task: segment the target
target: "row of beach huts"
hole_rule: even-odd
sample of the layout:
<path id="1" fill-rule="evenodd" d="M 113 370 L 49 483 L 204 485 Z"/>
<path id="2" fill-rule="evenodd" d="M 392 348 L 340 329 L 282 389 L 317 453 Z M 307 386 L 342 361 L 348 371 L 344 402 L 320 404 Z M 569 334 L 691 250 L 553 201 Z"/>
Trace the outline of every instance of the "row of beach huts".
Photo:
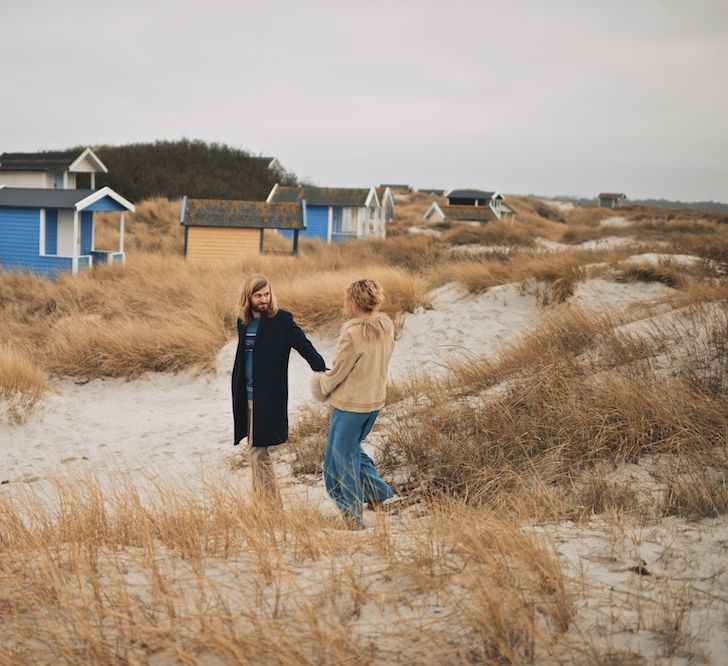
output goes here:
<path id="1" fill-rule="evenodd" d="M 98 264 L 123 263 L 125 213 L 134 211 L 134 205 L 109 187 L 95 188 L 95 175 L 109 171 L 89 147 L 79 153 L 4 153 L 0 155 L 0 270 L 24 270 L 50 276 L 63 272 L 77 273 Z M 244 201 L 183 198 L 180 219 L 184 229 L 184 251 L 188 260 L 197 262 L 242 259 L 253 254 L 272 252 L 297 254 L 300 237 L 320 239 L 328 243 L 386 236 L 386 228 L 393 220 L 397 193 L 409 190 L 408 186 L 386 185 L 364 188 L 345 188 L 280 185 L 276 183 L 265 201 Z M 447 204 L 432 203 L 423 216 L 429 222 L 449 220 L 482 223 L 512 218 L 514 213 L 500 193 L 475 190 L 426 191 L 446 197 Z M 115 250 L 97 250 L 95 246 L 95 216 L 97 212 L 119 213 L 119 245 Z M 603 205 L 615 207 L 623 202 L 624 194 L 599 195 Z M 270 160 L 271 168 L 276 168 L 277 160 Z M 81 181 L 89 187 L 77 188 Z M 614 197 L 605 203 L 602 197 Z"/>

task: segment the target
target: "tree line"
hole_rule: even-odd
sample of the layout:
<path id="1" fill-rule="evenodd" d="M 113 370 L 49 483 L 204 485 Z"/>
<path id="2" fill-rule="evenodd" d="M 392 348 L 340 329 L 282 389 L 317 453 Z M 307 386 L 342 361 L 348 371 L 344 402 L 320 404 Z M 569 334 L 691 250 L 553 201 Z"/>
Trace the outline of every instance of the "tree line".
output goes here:
<path id="1" fill-rule="evenodd" d="M 209 143 L 199 140 L 182 139 L 178 141 L 158 141 L 151 143 L 134 143 L 120 146 L 100 145 L 91 147 L 108 169 L 107 174 L 97 174 L 96 187 L 109 186 L 127 199 L 137 201 L 155 196 L 163 196 L 173 199 L 186 195 L 195 198 L 265 200 L 275 183 L 295 185 L 297 180 L 294 174 L 268 168 L 269 160 L 221 143 Z"/>

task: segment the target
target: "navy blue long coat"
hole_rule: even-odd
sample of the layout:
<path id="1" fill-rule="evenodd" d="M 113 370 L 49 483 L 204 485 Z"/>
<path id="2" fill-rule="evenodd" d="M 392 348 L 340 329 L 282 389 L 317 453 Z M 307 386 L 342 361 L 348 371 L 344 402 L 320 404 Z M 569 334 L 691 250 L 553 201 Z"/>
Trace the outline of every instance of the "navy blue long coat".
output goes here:
<path id="1" fill-rule="evenodd" d="M 280 309 L 274 317 L 260 317 L 253 355 L 253 383 L 254 389 L 253 446 L 267 446 L 285 443 L 288 438 L 288 369 L 290 350 L 295 349 L 308 363 L 313 371 L 324 371 L 326 367 L 324 360 L 295 322 L 291 313 Z M 234 426 L 234 445 L 238 444 L 247 435 L 248 423 L 248 408 L 245 381 L 245 357 L 244 346 L 246 326 L 239 318 L 237 324 L 239 340 L 232 375 L 232 391 Z"/>

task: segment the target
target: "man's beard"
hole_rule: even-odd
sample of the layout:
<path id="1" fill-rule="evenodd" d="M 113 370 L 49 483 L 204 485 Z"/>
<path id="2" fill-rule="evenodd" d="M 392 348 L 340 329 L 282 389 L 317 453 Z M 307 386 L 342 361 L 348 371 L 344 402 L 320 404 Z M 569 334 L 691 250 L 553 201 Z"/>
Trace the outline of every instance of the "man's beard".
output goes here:
<path id="1" fill-rule="evenodd" d="M 270 306 L 269 302 L 265 304 L 257 305 L 251 304 L 251 309 L 256 312 L 263 314 L 268 312 L 270 307 Z"/>

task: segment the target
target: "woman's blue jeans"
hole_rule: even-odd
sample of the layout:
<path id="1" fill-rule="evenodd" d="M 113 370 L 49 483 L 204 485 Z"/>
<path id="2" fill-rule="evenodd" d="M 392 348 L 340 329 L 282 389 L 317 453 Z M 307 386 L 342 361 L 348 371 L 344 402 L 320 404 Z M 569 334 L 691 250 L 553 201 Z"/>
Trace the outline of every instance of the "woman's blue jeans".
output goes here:
<path id="1" fill-rule="evenodd" d="M 380 411 L 366 413 L 358 413 L 334 409 L 330 423 L 326 448 L 324 456 L 324 479 L 326 490 L 345 518 L 361 521 L 363 512 L 363 502 L 368 501 L 382 501 L 393 496 L 393 492 L 389 485 L 382 479 L 373 461 L 361 448 L 361 443 L 369 433 Z"/>

